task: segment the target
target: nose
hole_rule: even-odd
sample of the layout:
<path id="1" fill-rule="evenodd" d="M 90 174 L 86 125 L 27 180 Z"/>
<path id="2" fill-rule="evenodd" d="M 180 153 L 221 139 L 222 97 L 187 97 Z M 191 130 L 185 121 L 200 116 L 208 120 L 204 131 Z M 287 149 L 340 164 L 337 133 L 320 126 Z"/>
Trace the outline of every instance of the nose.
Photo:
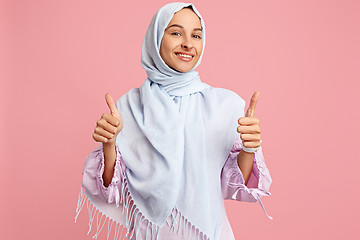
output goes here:
<path id="1" fill-rule="evenodd" d="M 191 41 L 187 36 L 186 38 L 184 38 L 182 43 L 181 46 L 182 48 L 187 49 L 192 49 L 193 47 L 193 45 Z"/>

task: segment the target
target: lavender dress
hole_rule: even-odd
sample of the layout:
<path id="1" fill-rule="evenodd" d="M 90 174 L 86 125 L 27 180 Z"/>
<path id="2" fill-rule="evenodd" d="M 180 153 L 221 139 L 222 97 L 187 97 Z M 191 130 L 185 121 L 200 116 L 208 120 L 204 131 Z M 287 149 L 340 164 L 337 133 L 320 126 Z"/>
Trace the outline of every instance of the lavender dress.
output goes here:
<path id="1" fill-rule="evenodd" d="M 140 240 L 151 239 L 156 239 L 154 235 L 154 230 L 150 228 L 146 219 L 141 219 L 137 213 L 132 210 L 135 209 L 125 187 L 126 183 L 122 181 L 126 167 L 122 158 L 120 150 L 116 147 L 117 156 L 113 178 L 109 186 L 105 188 L 102 177 L 104 169 L 104 160 L 102 147 L 100 146 L 87 157 L 83 171 L 83 176 L 82 187 L 79 196 L 75 220 L 86 202 L 89 214 L 89 234 L 96 219 L 96 231 L 93 238 L 97 238 L 98 235 L 107 222 L 108 238 L 111 230 L 114 229 L 115 239 L 136 239 Z M 221 176 L 217 176 L 221 182 L 221 188 L 224 199 L 229 199 L 248 202 L 254 202 L 258 201 L 267 216 L 272 219 L 266 212 L 260 200 L 261 197 L 270 195 L 269 190 L 272 180 L 268 169 L 266 166 L 261 147 L 257 151 L 254 156 L 253 168 L 247 187 L 237 163 L 237 157 L 241 149 L 241 140 L 239 137 L 234 144 L 222 169 Z M 197 229 L 193 228 L 184 216 L 174 211 L 171 216 L 167 219 L 167 223 L 164 227 L 160 229 L 157 239 L 162 240 L 202 239 L 205 237 Z M 100 212 L 92 205 L 90 200 L 85 197 L 87 193 L 98 197 L 109 204 L 115 205 L 124 213 L 133 216 L 130 223 L 122 224 L 118 223 Z M 222 219 L 222 226 L 220 236 L 220 240 L 233 240 L 235 239 L 225 211 L 225 207 L 223 204 Z M 139 224 L 141 226 L 136 233 L 133 229 L 134 223 Z"/>

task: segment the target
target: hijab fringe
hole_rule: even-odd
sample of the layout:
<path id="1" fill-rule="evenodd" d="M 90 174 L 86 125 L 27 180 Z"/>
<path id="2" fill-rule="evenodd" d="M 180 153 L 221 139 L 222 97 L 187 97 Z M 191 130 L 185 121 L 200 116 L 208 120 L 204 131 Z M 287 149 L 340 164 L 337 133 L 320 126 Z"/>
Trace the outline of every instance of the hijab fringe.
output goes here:
<path id="1" fill-rule="evenodd" d="M 122 204 L 123 210 L 123 215 L 125 211 L 125 225 L 119 223 L 107 216 L 95 207 L 91 200 L 87 197 L 85 188 L 81 186 L 77 204 L 75 219 L 75 224 L 81 211 L 86 203 L 89 216 L 89 229 L 87 235 L 89 235 L 92 229 L 93 224 L 96 216 L 96 231 L 92 238 L 96 240 L 106 223 L 108 224 L 107 230 L 107 240 L 109 239 L 113 224 L 115 221 L 114 234 L 114 240 L 133 239 L 133 236 L 137 237 L 139 231 L 145 219 L 147 223 L 146 224 L 145 240 L 158 240 L 159 238 L 160 226 L 158 226 L 146 219 L 134 203 L 130 195 L 125 174 L 123 174 L 121 192 L 120 204 Z M 201 230 L 194 225 L 184 216 L 181 213 L 176 207 L 174 207 L 171 215 L 170 224 L 168 220 L 166 222 L 169 226 L 171 230 L 177 234 L 181 233 L 184 237 L 184 239 L 211 240 Z M 131 228 L 131 223 L 134 218 L 134 228 Z M 150 238 L 148 238 L 148 231 L 150 231 Z M 191 236 L 194 231 L 194 236 Z M 180 230 L 182 225 L 182 232 Z M 133 203 L 131 207 L 129 206 Z"/>

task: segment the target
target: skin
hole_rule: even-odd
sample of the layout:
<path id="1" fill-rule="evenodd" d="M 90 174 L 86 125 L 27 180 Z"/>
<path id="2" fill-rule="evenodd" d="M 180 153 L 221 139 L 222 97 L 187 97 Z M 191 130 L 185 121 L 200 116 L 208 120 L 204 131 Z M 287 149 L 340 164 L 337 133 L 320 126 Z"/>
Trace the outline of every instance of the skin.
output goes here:
<path id="1" fill-rule="evenodd" d="M 201 56 L 203 45 L 201 37 L 202 37 L 201 25 L 200 20 L 196 14 L 190 9 L 185 8 L 176 13 L 165 30 L 160 49 L 160 54 L 166 64 L 173 69 L 180 72 L 188 72 L 195 66 Z M 115 105 L 113 98 L 108 93 L 104 96 L 109 109 L 110 113 L 104 113 L 96 124 L 93 135 L 93 139 L 97 142 L 102 142 L 105 162 L 103 178 L 105 188 L 111 183 L 113 176 L 116 159 L 116 150 L 115 145 L 116 137 L 123 128 L 123 124 L 121 116 Z M 239 125 L 237 131 L 241 133 L 240 137 L 243 141 L 243 146 L 251 148 L 260 146 L 260 124 L 259 119 L 255 117 L 255 109 L 259 94 L 257 90 L 252 97 L 248 108 L 245 117 L 239 118 L 238 121 Z M 252 171 L 254 153 L 248 153 L 244 151 L 240 151 L 237 159 L 238 165 L 243 175 L 246 186 Z M 194 56 L 190 61 L 184 61 L 176 55 L 180 52 Z"/>
<path id="2" fill-rule="evenodd" d="M 121 116 L 117 108 L 111 95 L 107 93 L 105 96 L 105 99 L 111 113 L 106 113 L 102 114 L 101 118 L 96 122 L 96 126 L 93 135 L 93 139 L 97 142 L 102 142 L 103 146 L 104 158 L 104 167 L 103 180 L 106 187 L 110 184 L 112 179 L 115 165 L 116 161 L 116 151 L 115 144 L 116 138 L 119 133 L 123 128 L 123 124 Z"/>
<path id="3" fill-rule="evenodd" d="M 255 148 L 260 146 L 261 133 L 260 128 L 260 120 L 255 117 L 255 109 L 259 96 L 260 92 L 256 91 L 253 95 L 250 101 L 250 104 L 248 108 L 244 117 L 238 119 L 239 126 L 237 127 L 237 131 L 241 134 L 240 137 L 243 142 L 243 146 L 249 148 Z M 249 179 L 252 171 L 254 157 L 255 153 L 249 153 L 244 151 L 240 151 L 237 158 L 238 165 L 243 175 L 245 181 L 245 185 L 247 185 Z"/>
<path id="4" fill-rule="evenodd" d="M 170 67 L 175 70 L 181 72 L 188 72 L 195 66 L 199 59 L 201 55 L 203 47 L 202 36 L 202 29 L 200 19 L 191 9 L 185 8 L 176 13 L 170 22 L 165 30 L 161 43 L 160 50 L 160 54 L 165 63 Z M 193 56 L 190 61 L 184 61 L 178 57 L 177 53 L 181 53 L 188 54 Z"/>

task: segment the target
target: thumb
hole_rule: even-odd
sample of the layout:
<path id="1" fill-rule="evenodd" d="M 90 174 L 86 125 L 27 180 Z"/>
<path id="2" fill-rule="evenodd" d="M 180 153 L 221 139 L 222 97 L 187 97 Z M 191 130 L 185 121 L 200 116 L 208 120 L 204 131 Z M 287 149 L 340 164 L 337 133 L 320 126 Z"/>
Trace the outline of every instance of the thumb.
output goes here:
<path id="1" fill-rule="evenodd" d="M 258 91 L 256 91 L 252 96 L 250 102 L 250 104 L 246 112 L 245 118 L 246 117 L 254 117 L 255 115 L 255 109 L 259 96 L 260 92 Z"/>
<path id="2" fill-rule="evenodd" d="M 108 92 L 105 96 L 106 101 L 111 113 L 113 116 L 118 117 L 120 114 L 113 100 L 113 99 L 109 93 Z"/>

